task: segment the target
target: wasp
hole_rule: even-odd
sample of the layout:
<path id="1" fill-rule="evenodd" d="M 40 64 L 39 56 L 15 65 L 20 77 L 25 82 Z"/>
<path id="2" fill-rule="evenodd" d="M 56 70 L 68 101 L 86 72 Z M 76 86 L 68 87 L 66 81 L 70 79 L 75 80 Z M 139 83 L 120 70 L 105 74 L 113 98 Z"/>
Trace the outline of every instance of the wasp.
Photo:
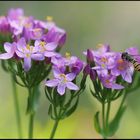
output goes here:
<path id="1" fill-rule="evenodd" d="M 136 71 L 140 71 L 140 63 L 133 57 L 134 56 L 127 53 L 129 52 L 123 52 L 121 56 L 121 58 L 125 61 L 129 62 L 133 64 L 134 68 Z"/>

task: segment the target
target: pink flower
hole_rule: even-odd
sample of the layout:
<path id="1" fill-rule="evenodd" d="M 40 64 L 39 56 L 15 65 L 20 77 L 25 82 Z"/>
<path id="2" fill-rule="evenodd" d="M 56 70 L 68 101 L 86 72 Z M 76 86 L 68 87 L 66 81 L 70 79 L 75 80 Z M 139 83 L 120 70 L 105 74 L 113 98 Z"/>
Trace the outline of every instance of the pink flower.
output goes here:
<path id="1" fill-rule="evenodd" d="M 24 69 L 25 71 L 29 71 L 31 67 L 31 59 L 36 60 L 40 60 L 40 61 L 44 59 L 43 55 L 39 53 L 38 52 L 38 48 L 36 47 L 31 46 L 28 44 L 26 44 L 26 42 L 24 38 L 21 38 L 17 43 L 17 48 L 16 53 L 18 57 L 23 58 L 24 58 Z"/>
<path id="2" fill-rule="evenodd" d="M 9 59 L 13 57 L 16 49 L 16 43 L 15 42 L 13 43 L 6 42 L 5 44 L 4 42 L 4 48 L 6 52 L 7 53 L 0 54 L 0 59 Z"/>
<path id="3" fill-rule="evenodd" d="M 76 85 L 72 82 L 70 81 L 73 81 L 75 79 L 76 75 L 74 73 L 70 73 L 66 74 L 60 72 L 59 70 L 55 69 L 54 70 L 54 77 L 56 77 L 52 80 L 50 80 L 46 81 L 46 84 L 45 85 L 49 87 L 57 87 L 57 91 L 60 95 L 64 95 L 65 91 L 66 93 L 66 88 L 70 89 L 71 90 L 79 90 L 78 86 Z"/>

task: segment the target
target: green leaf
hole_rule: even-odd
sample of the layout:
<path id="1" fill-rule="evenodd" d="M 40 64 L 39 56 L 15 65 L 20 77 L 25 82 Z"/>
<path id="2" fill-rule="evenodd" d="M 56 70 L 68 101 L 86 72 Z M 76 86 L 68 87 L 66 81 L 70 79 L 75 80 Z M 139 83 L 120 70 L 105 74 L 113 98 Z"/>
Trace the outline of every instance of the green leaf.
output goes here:
<path id="1" fill-rule="evenodd" d="M 1 61 L 1 65 L 3 69 L 5 72 L 9 72 L 8 66 L 6 64 L 7 62 L 3 60 Z"/>
<path id="2" fill-rule="evenodd" d="M 99 111 L 97 112 L 96 113 L 94 117 L 94 126 L 96 131 L 101 134 L 101 130 L 102 131 L 100 126 L 99 119 Z"/>
<path id="3" fill-rule="evenodd" d="M 49 106 L 48 115 L 50 115 L 51 117 L 52 113 L 52 105 Z"/>
<path id="4" fill-rule="evenodd" d="M 37 87 L 36 85 L 33 89 L 33 100 L 32 98 L 33 106 L 33 111 L 36 112 L 39 105 L 39 99 L 40 95 L 39 84 Z"/>
<path id="5" fill-rule="evenodd" d="M 86 87 L 86 83 L 85 85 L 87 77 L 83 76 L 83 77 L 80 84 L 80 89 L 84 89 Z"/>
<path id="6" fill-rule="evenodd" d="M 118 111 L 116 115 L 112 121 L 109 125 L 109 129 L 108 136 L 113 136 L 117 130 L 119 126 L 120 122 L 121 119 L 123 115 L 125 110 L 126 110 L 126 106 L 123 107 Z"/>
<path id="7" fill-rule="evenodd" d="M 27 114 L 31 113 L 35 113 L 37 110 L 39 102 L 40 93 L 39 89 L 39 85 L 35 87 L 34 87 L 31 93 L 29 93 L 27 105 L 27 109 L 26 112 Z"/>
<path id="8" fill-rule="evenodd" d="M 71 115 L 76 109 L 79 101 L 79 96 L 78 96 L 76 101 L 74 105 L 67 111 L 66 110 L 66 115 L 65 113 L 66 117 L 67 117 Z"/>

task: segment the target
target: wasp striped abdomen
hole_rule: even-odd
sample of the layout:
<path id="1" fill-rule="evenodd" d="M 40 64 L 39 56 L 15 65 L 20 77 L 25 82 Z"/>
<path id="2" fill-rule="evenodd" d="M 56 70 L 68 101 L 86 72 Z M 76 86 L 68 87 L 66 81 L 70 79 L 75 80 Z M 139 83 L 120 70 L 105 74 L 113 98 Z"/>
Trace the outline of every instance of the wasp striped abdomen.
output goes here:
<path id="1" fill-rule="evenodd" d="M 136 60 L 130 55 L 126 52 L 122 53 L 122 56 L 121 56 L 123 60 L 124 60 L 133 64 L 134 68 L 136 71 L 140 71 L 140 63 Z"/>
<path id="2" fill-rule="evenodd" d="M 140 63 L 139 63 L 135 60 L 132 61 L 132 62 L 135 70 L 138 71 L 140 71 Z"/>

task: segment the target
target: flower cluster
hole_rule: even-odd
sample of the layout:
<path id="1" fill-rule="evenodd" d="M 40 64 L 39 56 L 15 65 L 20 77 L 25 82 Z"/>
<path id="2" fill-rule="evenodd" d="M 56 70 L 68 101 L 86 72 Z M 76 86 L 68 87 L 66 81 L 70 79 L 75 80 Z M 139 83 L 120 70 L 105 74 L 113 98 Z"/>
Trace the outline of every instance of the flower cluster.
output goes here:
<path id="1" fill-rule="evenodd" d="M 5 42 L 4 44 L 4 48 L 5 52 L 0 53 L 0 59 L 11 59 L 9 58 L 23 59 L 24 61 L 23 67 L 25 71 L 29 71 L 31 67 L 32 61 L 30 60 L 41 61 L 46 60 L 46 58 L 50 58 L 59 54 L 55 53 L 59 50 L 62 45 L 64 45 L 66 38 L 66 32 L 62 29 L 56 26 L 56 24 L 52 21 L 52 17 L 47 17 L 47 20 L 45 21 L 38 20 L 31 16 L 29 17 L 24 16 L 24 12 L 23 9 L 18 8 L 16 9 L 10 9 L 7 15 L 8 16 L 4 16 L 0 17 L 0 34 L 5 34 L 9 33 L 10 34 L 12 39 L 12 43 L 10 42 Z"/>
<path id="2" fill-rule="evenodd" d="M 125 87 L 122 85 L 117 83 L 117 78 L 121 76 L 123 80 L 129 83 L 133 82 L 132 81 L 132 77 L 134 70 L 133 64 L 129 62 L 122 59 L 122 53 L 118 52 L 114 52 L 111 50 L 109 45 L 98 44 L 97 47 L 99 48 L 96 50 L 86 50 L 88 51 L 83 53 L 87 56 L 88 63 L 85 68 L 84 71 L 85 74 L 90 74 L 91 79 L 93 80 L 97 79 L 96 78 L 97 75 L 99 79 L 104 87 L 108 88 L 117 89 L 122 89 Z M 134 47 L 132 47 L 125 50 L 131 55 L 138 55 L 138 49 Z"/>
<path id="3" fill-rule="evenodd" d="M 46 86 L 51 87 L 56 87 L 57 85 L 57 92 L 61 95 L 63 95 L 66 91 L 65 92 L 66 87 L 71 90 L 79 90 L 78 86 L 73 83 L 75 78 L 76 78 L 76 77 L 81 71 L 83 67 L 83 63 L 80 59 L 75 56 L 71 56 L 70 53 L 66 53 L 65 56 L 66 57 L 60 56 L 62 55 L 57 55 L 53 57 L 51 61 L 53 65 L 53 70 L 54 78 L 55 79 L 46 81 Z"/>

